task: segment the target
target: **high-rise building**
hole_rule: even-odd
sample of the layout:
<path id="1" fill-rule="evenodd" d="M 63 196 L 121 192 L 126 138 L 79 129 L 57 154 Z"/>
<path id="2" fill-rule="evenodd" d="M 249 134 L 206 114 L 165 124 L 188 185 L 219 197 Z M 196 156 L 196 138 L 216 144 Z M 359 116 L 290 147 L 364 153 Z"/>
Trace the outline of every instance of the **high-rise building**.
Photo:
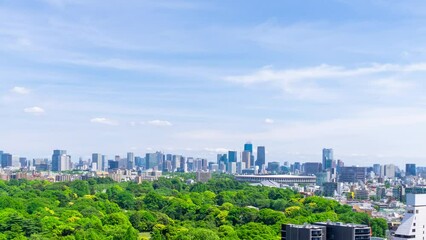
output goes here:
<path id="1" fill-rule="evenodd" d="M 303 172 L 307 175 L 315 175 L 320 172 L 322 168 L 322 164 L 318 162 L 307 162 L 303 164 Z"/>
<path id="2" fill-rule="evenodd" d="M 284 240 L 326 240 L 326 227 L 322 226 L 311 225 L 307 224 L 303 225 L 283 224 L 281 228 L 281 239 Z"/>
<path id="3" fill-rule="evenodd" d="M 68 154 L 66 150 L 55 150 L 53 151 L 52 160 L 52 171 L 62 171 L 60 170 L 61 160 L 61 156 Z"/>
<path id="4" fill-rule="evenodd" d="M 250 151 L 246 150 L 242 152 L 242 162 L 244 162 L 246 167 L 246 168 L 250 168 L 251 167 L 250 162 L 251 164 L 251 157 L 252 155 Z"/>
<path id="5" fill-rule="evenodd" d="M 422 240 L 426 238 L 425 230 L 426 220 L 426 194 L 413 194 L 409 193 L 406 197 L 407 206 L 405 215 L 393 238 L 395 240 L 404 240 L 409 239 L 418 240 Z"/>
<path id="6" fill-rule="evenodd" d="M 97 171 L 102 170 L 102 155 L 98 153 L 94 153 L 93 152 L 91 161 L 92 163 L 92 169 L 93 171 Z"/>
<path id="7" fill-rule="evenodd" d="M 159 167 L 160 161 L 162 164 L 163 159 L 163 155 L 161 152 L 158 152 L 154 153 L 147 153 L 145 158 L 146 162 L 146 169 L 159 169 L 158 165 Z"/>
<path id="8" fill-rule="evenodd" d="M 333 164 L 333 149 L 328 149 L 324 148 L 322 151 L 322 164 L 323 170 L 331 169 Z"/>
<path id="9" fill-rule="evenodd" d="M 373 167 L 373 171 L 376 176 L 381 176 L 381 165 L 379 164 L 374 164 Z"/>
<path id="10" fill-rule="evenodd" d="M 26 159 L 28 158 L 22 157 L 19 158 L 20 168 L 25 168 L 29 167 L 29 161 Z"/>
<path id="11" fill-rule="evenodd" d="M 253 153 L 253 144 L 250 142 L 248 142 L 244 144 L 244 151 L 249 151 L 252 155 Z"/>
<path id="12" fill-rule="evenodd" d="M 338 179 L 339 182 L 356 183 L 360 182 L 364 182 L 366 181 L 367 173 L 367 168 L 365 167 L 358 167 L 352 166 L 354 167 L 343 167 L 341 168 L 341 172 Z"/>
<path id="13" fill-rule="evenodd" d="M 255 159 L 253 153 L 253 144 L 250 142 L 246 142 L 248 143 L 244 144 L 244 151 L 249 151 L 250 153 L 250 160 L 249 164 L 250 165 L 246 164 L 246 168 L 253 167 L 255 164 Z"/>
<path id="14" fill-rule="evenodd" d="M 260 170 L 261 169 L 265 166 L 266 160 L 266 156 L 265 147 L 263 146 L 258 146 L 257 149 L 257 153 L 256 166 L 258 166 Z"/>
<path id="15" fill-rule="evenodd" d="M 396 169 L 395 165 L 391 164 L 388 164 L 381 166 L 381 177 L 391 178 L 391 179 L 395 178 L 395 175 Z"/>
<path id="16" fill-rule="evenodd" d="M 135 160 L 134 153 L 132 152 L 128 152 L 127 155 L 127 169 L 133 169 L 133 168 L 135 165 L 134 161 L 135 163 Z"/>
<path id="17" fill-rule="evenodd" d="M 416 164 L 406 164 L 406 176 L 415 176 L 417 175 L 416 168 Z"/>
<path id="18" fill-rule="evenodd" d="M 370 227 L 366 225 L 352 224 L 348 224 L 328 222 L 318 222 L 313 224 L 317 226 L 322 226 L 326 227 L 326 239 L 329 240 L 356 240 L 360 239 L 365 240 L 370 240 L 371 236 L 371 229 Z"/>
<path id="19" fill-rule="evenodd" d="M 179 171 L 181 172 L 185 172 L 189 171 L 187 169 L 187 162 L 185 157 L 181 156 L 180 160 Z"/>
<path id="20" fill-rule="evenodd" d="M 295 162 L 293 166 L 293 171 L 296 172 L 296 171 L 300 172 L 301 170 L 301 163 L 299 162 Z"/>
<path id="21" fill-rule="evenodd" d="M 58 170 L 56 171 L 64 171 L 71 170 L 71 157 L 69 155 L 63 154 L 59 157 L 58 166 Z"/>
<path id="22" fill-rule="evenodd" d="M 8 153 L 2 153 L 1 163 L 1 167 L 4 168 L 13 166 L 12 165 L 12 155 Z"/>
<path id="23" fill-rule="evenodd" d="M 106 155 L 102 155 L 101 162 L 101 170 L 103 171 L 107 171 L 108 167 L 108 162 L 107 157 Z"/>
<path id="24" fill-rule="evenodd" d="M 280 170 L 280 163 L 278 162 L 268 162 L 268 166 L 267 171 L 271 173 L 277 174 Z"/>
<path id="25" fill-rule="evenodd" d="M 237 162 L 238 158 L 237 151 L 228 151 L 228 162 Z"/>

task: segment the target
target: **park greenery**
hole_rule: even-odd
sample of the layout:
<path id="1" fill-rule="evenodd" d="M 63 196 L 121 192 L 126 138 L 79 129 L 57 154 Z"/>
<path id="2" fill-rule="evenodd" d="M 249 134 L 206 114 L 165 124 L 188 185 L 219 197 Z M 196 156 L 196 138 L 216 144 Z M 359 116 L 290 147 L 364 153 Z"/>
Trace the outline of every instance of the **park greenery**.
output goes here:
<path id="1" fill-rule="evenodd" d="M 192 175 L 164 177 L 156 181 L 139 184 L 128 182 L 117 183 L 108 178 L 96 178 L 66 182 L 53 183 L 46 181 L 13 180 L 0 182 L 0 239 L 111 239 L 115 240 L 146 239 L 160 240 L 171 239 L 182 240 L 249 239 L 280 239 L 281 224 L 291 223 L 300 224 L 322 221 L 335 221 L 366 224 L 372 226 L 373 236 L 384 236 L 387 225 L 385 219 L 372 219 L 367 214 L 353 212 L 351 207 L 322 197 L 305 197 L 289 189 L 283 189 L 255 186 L 235 181 L 232 177 L 224 175 L 216 175 L 207 183 L 186 184 L 186 180 Z"/>

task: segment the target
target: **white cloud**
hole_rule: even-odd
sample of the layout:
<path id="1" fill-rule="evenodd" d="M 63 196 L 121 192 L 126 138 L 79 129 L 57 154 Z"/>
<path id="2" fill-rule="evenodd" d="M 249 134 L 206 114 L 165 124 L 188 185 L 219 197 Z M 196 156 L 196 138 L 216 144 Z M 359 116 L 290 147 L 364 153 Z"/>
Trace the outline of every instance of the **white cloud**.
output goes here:
<path id="1" fill-rule="evenodd" d="M 225 153 L 229 151 L 228 149 L 224 148 L 210 148 L 206 147 L 208 148 L 204 148 L 204 151 L 214 153 Z"/>
<path id="2" fill-rule="evenodd" d="M 162 120 L 154 120 L 146 122 L 146 124 L 154 126 L 165 127 L 172 126 L 172 123 L 168 121 Z"/>
<path id="3" fill-rule="evenodd" d="M 40 107 L 35 106 L 33 107 L 29 107 L 24 109 L 24 112 L 31 114 L 38 115 L 44 114 L 45 112 L 45 110 L 44 109 Z"/>
<path id="4" fill-rule="evenodd" d="M 117 122 L 110 119 L 105 118 L 101 117 L 97 117 L 99 118 L 92 118 L 90 121 L 90 122 L 95 123 L 108 125 L 115 126 L 119 124 Z"/>
<path id="5" fill-rule="evenodd" d="M 385 94 L 397 95 L 412 90 L 415 86 L 414 82 L 409 81 L 405 81 L 391 78 L 389 79 L 381 79 L 372 81 L 370 85 L 373 89 L 373 91 L 378 91 Z"/>
<path id="6" fill-rule="evenodd" d="M 23 94 L 21 95 L 29 94 L 30 92 L 30 90 L 24 87 L 15 86 L 15 87 L 11 89 L 11 92 L 18 94 Z"/>
<path id="7" fill-rule="evenodd" d="M 273 124 L 275 121 L 273 119 L 267 118 L 264 120 L 264 123 L 269 124 Z"/>
<path id="8" fill-rule="evenodd" d="M 282 89 L 284 93 L 300 99 L 327 100 L 332 100 L 337 98 L 341 91 L 333 91 L 333 89 L 345 87 L 351 88 L 352 92 L 354 86 L 363 86 L 360 88 L 371 87 L 386 88 L 386 92 L 394 92 L 401 88 L 405 89 L 414 86 L 412 82 L 398 80 L 399 75 L 406 75 L 418 73 L 426 71 L 426 62 L 420 62 L 405 65 L 391 64 L 372 64 L 368 66 L 351 68 L 323 64 L 318 66 L 292 69 L 276 70 L 269 66 L 264 67 L 258 70 L 248 74 L 224 76 L 224 80 L 247 86 L 268 85 Z M 387 80 L 377 80 L 377 78 Z"/>

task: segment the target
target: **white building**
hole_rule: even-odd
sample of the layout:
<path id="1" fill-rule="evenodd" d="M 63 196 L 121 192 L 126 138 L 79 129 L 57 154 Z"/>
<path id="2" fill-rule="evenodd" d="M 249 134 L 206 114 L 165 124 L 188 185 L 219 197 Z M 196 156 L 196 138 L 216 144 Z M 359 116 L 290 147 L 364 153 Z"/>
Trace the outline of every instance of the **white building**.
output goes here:
<path id="1" fill-rule="evenodd" d="M 426 239 L 426 194 L 407 194 L 407 209 L 404 217 L 401 224 L 396 231 L 393 240 L 403 240 L 407 239 L 414 240 L 421 240 Z"/>

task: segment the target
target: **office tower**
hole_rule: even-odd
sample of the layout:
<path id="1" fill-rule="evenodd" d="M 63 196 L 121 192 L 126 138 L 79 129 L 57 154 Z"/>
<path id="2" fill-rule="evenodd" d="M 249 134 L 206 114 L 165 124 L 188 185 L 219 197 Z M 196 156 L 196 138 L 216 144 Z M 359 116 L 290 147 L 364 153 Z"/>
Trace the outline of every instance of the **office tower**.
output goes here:
<path id="1" fill-rule="evenodd" d="M 317 222 L 312 225 L 327 227 L 326 228 L 326 239 L 329 240 L 370 240 L 371 236 L 371 229 L 368 225 L 352 224 L 337 223 L 329 222 Z"/>
<path id="2" fill-rule="evenodd" d="M 343 167 L 342 166 L 340 175 L 338 179 L 339 182 L 354 183 L 362 182 L 365 183 L 367 175 L 367 171 L 366 167 L 358 167 L 352 166 L 354 167 Z"/>
<path id="3" fill-rule="evenodd" d="M 245 169 L 246 169 L 246 163 L 244 162 L 237 162 L 236 165 L 236 173 L 238 174 L 242 174 L 242 170 Z"/>
<path id="4" fill-rule="evenodd" d="M 152 169 L 157 166 L 157 161 L 155 153 L 147 153 L 145 158 L 146 162 L 146 169 Z"/>
<path id="5" fill-rule="evenodd" d="M 176 172 L 178 168 L 180 165 L 181 156 L 179 155 L 173 155 L 172 162 L 172 172 Z"/>
<path id="6" fill-rule="evenodd" d="M 53 151 L 52 160 L 52 171 L 60 171 L 59 164 L 60 166 L 61 157 L 62 155 L 66 155 L 67 153 L 67 151 L 65 150 L 55 150 Z"/>
<path id="7" fill-rule="evenodd" d="M 253 144 L 250 142 L 248 142 L 244 144 L 244 151 L 249 151 L 252 155 L 253 153 Z"/>
<path id="8" fill-rule="evenodd" d="M 266 161 L 265 151 L 265 147 L 263 146 L 258 146 L 257 149 L 257 153 L 256 166 L 260 167 L 258 168 L 260 169 L 264 168 Z"/>
<path id="9" fill-rule="evenodd" d="M 326 240 L 326 227 L 324 226 L 319 226 L 307 224 L 303 225 L 283 224 L 281 228 L 281 239 L 284 240 Z"/>
<path id="10" fill-rule="evenodd" d="M 209 164 L 209 171 L 212 172 L 218 172 L 219 170 L 219 165 L 216 163 L 213 163 Z"/>
<path id="11" fill-rule="evenodd" d="M 187 172 L 187 165 L 186 158 L 182 156 L 180 158 L 179 167 L 179 171 L 182 172 Z"/>
<path id="12" fill-rule="evenodd" d="M 217 162 L 220 166 L 220 162 L 221 163 L 227 164 L 228 162 L 228 155 L 226 154 L 218 154 L 217 157 L 218 162 Z"/>
<path id="13" fill-rule="evenodd" d="M 244 151 L 249 151 L 250 153 L 250 162 L 248 166 L 246 163 L 247 168 L 253 167 L 255 165 L 255 161 L 253 153 L 253 144 L 251 142 L 247 142 L 244 146 Z"/>
<path id="14" fill-rule="evenodd" d="M 98 153 L 94 153 L 93 152 L 91 161 L 92 167 L 92 171 L 97 171 L 102 170 L 102 155 Z"/>
<path id="15" fill-rule="evenodd" d="M 322 184 L 322 188 L 323 196 L 328 197 L 334 197 L 337 190 L 337 183 L 335 182 L 325 182 Z"/>
<path id="16" fill-rule="evenodd" d="M 415 194 L 409 193 L 406 197 L 407 206 L 405 215 L 393 238 L 395 240 L 407 240 L 405 239 L 421 240 L 426 239 L 425 229 L 426 221 L 426 194 Z"/>
<path id="17" fill-rule="evenodd" d="M 406 176 L 416 176 L 416 164 L 406 164 Z"/>
<path id="18" fill-rule="evenodd" d="M 133 168 L 135 165 L 135 154 L 131 152 L 128 152 L 127 155 L 127 169 L 133 169 Z"/>
<path id="19" fill-rule="evenodd" d="M 136 157 L 135 158 L 135 165 L 136 167 L 140 167 L 145 168 L 144 158 L 143 158 L 139 156 L 138 156 Z"/>
<path id="20" fill-rule="evenodd" d="M 35 167 L 36 171 L 48 171 L 49 169 L 49 163 L 48 159 L 33 159 L 33 163 L 32 166 Z"/>
<path id="21" fill-rule="evenodd" d="M 113 160 L 108 160 L 108 170 L 115 170 L 119 169 L 119 161 Z"/>
<path id="22" fill-rule="evenodd" d="M 20 168 L 28 168 L 29 166 L 29 161 L 28 163 L 27 158 L 23 157 L 21 157 L 20 159 L 19 157 Z"/>
<path id="23" fill-rule="evenodd" d="M 322 164 L 323 170 L 331 169 L 332 168 L 333 160 L 333 149 L 328 149 L 324 148 L 322 151 Z"/>
<path id="24" fill-rule="evenodd" d="M 229 162 L 228 164 L 228 168 L 227 172 L 231 174 L 236 174 L 236 169 L 237 171 L 236 166 L 236 162 Z"/>
<path id="25" fill-rule="evenodd" d="M 207 171 L 208 169 L 208 161 L 209 160 L 205 159 L 200 160 L 202 161 L 202 169 L 203 171 Z"/>
<path id="26" fill-rule="evenodd" d="M 56 171 L 66 171 L 71 170 L 71 157 L 69 155 L 63 154 L 59 156 L 58 166 L 58 170 Z"/>
<path id="27" fill-rule="evenodd" d="M 320 172 L 322 168 L 322 164 L 318 162 L 308 162 L 303 164 L 303 172 L 307 175 L 315 175 Z"/>
<path id="28" fill-rule="evenodd" d="M 8 153 L 3 153 L 2 155 L 1 162 L 1 166 L 2 168 L 11 167 L 12 165 L 12 155 Z"/>
<path id="29" fill-rule="evenodd" d="M 338 159 L 337 161 L 336 168 L 336 173 L 339 174 L 342 167 L 344 167 L 344 162 L 342 160 Z"/>
<path id="30" fill-rule="evenodd" d="M 194 170 L 194 161 L 193 157 L 188 157 L 186 163 L 187 161 L 187 169 L 189 172 L 193 172 Z"/>
<path id="31" fill-rule="evenodd" d="M 135 160 L 134 153 L 132 152 L 128 152 L 127 155 L 127 169 L 134 169 L 132 168 L 136 165 L 134 164 Z"/>
<path id="32" fill-rule="evenodd" d="M 379 164 L 374 164 L 373 167 L 373 171 L 376 176 L 381 176 L 381 165 Z"/>
<path id="33" fill-rule="evenodd" d="M 237 162 L 238 157 L 237 152 L 238 151 L 229 151 L 228 154 L 228 162 Z"/>
<path id="34" fill-rule="evenodd" d="M 395 178 L 395 175 L 396 169 L 395 165 L 391 164 L 385 164 L 387 165 L 383 165 L 381 169 L 381 177 L 391 178 L 391 179 Z"/>
<path id="35" fill-rule="evenodd" d="M 296 171 L 300 172 L 301 170 L 301 163 L 299 162 L 295 162 L 293 166 L 293 171 L 296 172 Z"/>
<path id="36" fill-rule="evenodd" d="M 108 162 L 107 157 L 106 155 L 102 155 L 101 160 L 101 171 L 107 171 L 108 167 Z"/>
<path id="37" fill-rule="evenodd" d="M 270 162 L 269 161 L 267 170 L 269 173 L 273 173 L 275 174 L 279 172 L 280 170 L 280 163 L 278 162 Z"/>
<path id="38" fill-rule="evenodd" d="M 250 162 L 251 164 L 251 152 L 247 150 L 246 150 L 242 152 L 242 162 L 244 162 L 246 167 L 246 168 L 250 168 L 251 167 Z"/>

